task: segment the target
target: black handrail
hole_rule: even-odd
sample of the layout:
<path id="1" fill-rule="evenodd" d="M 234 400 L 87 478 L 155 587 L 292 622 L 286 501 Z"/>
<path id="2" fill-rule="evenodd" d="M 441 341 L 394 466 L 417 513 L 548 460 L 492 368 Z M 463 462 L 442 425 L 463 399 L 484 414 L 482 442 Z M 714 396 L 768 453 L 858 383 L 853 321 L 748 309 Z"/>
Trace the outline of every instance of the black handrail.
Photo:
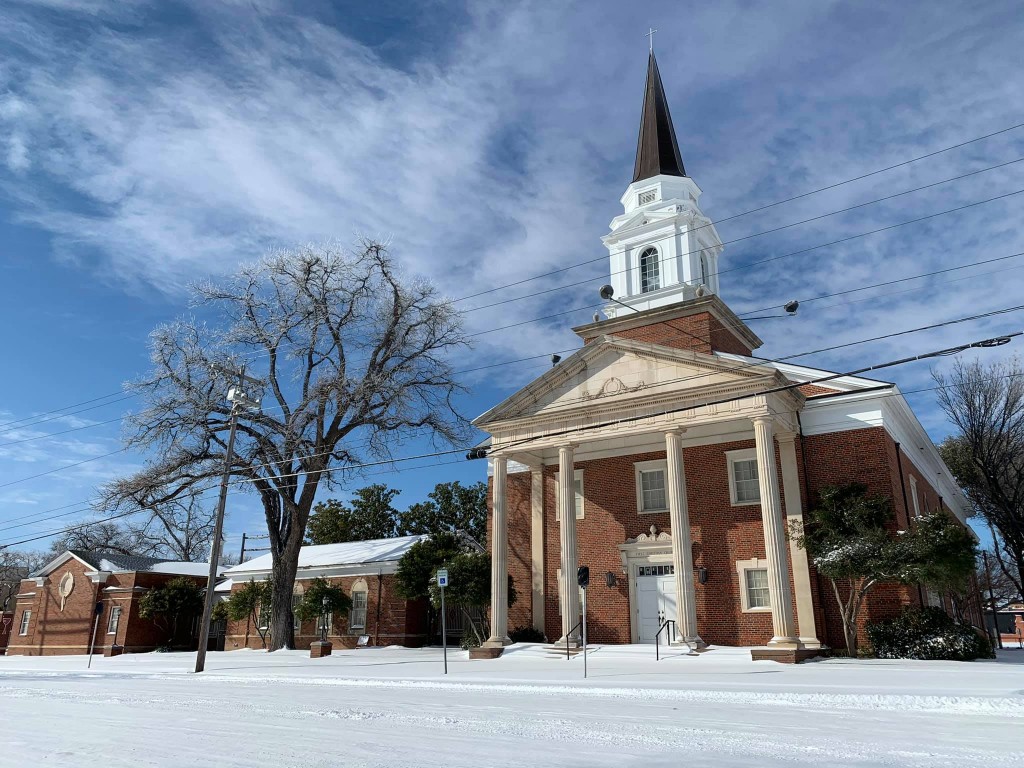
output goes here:
<path id="1" fill-rule="evenodd" d="M 570 660 L 570 639 L 573 632 L 582 627 L 583 622 L 582 620 L 579 622 L 567 632 L 565 639 L 566 639 L 566 648 L 567 660 Z"/>
<path id="2" fill-rule="evenodd" d="M 672 641 L 674 641 L 676 636 L 676 621 L 668 618 L 662 625 L 656 634 L 655 638 L 656 650 L 656 661 L 660 661 L 660 634 L 670 625 L 672 625 Z"/>

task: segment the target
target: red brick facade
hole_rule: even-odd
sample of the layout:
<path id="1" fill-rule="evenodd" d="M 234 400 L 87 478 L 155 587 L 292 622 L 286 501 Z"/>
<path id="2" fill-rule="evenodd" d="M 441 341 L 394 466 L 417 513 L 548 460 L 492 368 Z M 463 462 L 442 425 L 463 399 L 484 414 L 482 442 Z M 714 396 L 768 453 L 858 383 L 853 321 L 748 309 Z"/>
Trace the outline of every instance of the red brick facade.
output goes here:
<path id="1" fill-rule="evenodd" d="M 754 447 L 754 440 L 686 447 L 683 452 L 695 569 L 707 568 L 707 582 L 695 586 L 699 635 L 708 643 L 741 646 L 765 644 L 772 636 L 772 618 L 769 612 L 742 612 L 737 560 L 766 559 L 760 505 L 732 506 L 730 498 L 726 452 Z M 635 607 L 630 605 L 629 589 L 618 546 L 650 529 L 669 531 L 669 513 L 638 514 L 634 463 L 666 458 L 664 451 L 577 462 L 575 468 L 583 471 L 584 515 L 577 522 L 579 562 L 590 566 L 591 584 L 588 594 L 588 632 L 594 642 L 629 643 Z M 822 486 L 857 481 L 866 484 L 870 492 L 891 498 L 898 528 L 913 525 L 903 501 L 896 445 L 883 427 L 810 436 L 795 441 L 803 510 Z M 509 568 L 519 597 L 509 613 L 509 628 L 532 625 L 531 562 L 531 487 L 529 471 L 508 476 Z M 561 623 L 558 598 L 559 524 L 556 520 L 556 466 L 544 466 L 543 524 L 544 614 L 548 639 L 557 639 Z M 811 565 L 810 575 L 817 633 L 822 642 L 837 648 L 844 645 L 841 622 L 830 583 L 819 576 Z M 860 624 L 897 614 L 903 606 L 922 604 L 922 592 L 915 586 L 881 585 L 868 598 Z M 941 507 L 938 494 L 905 457 L 901 460 L 905 483 L 915 474 L 922 512 Z M 615 574 L 617 585 L 609 588 L 605 582 L 606 571 Z"/>
<path id="2" fill-rule="evenodd" d="M 73 557 L 43 578 L 23 579 L 16 604 L 7 653 L 11 655 L 60 655 L 88 653 L 95 619 L 94 607 L 98 600 L 103 605 L 94 640 L 94 652 L 101 655 L 116 645 L 128 653 L 151 651 L 168 643 L 167 630 L 139 616 L 139 600 L 148 589 L 163 585 L 177 575 L 134 571 L 111 573 L 104 584 L 94 584 L 86 574 L 96 570 Z M 175 640 L 174 647 L 195 648 L 192 623 L 186 619 Z M 70 571 L 74 579 L 74 587 L 62 609 L 58 583 Z M 115 633 L 108 632 L 112 609 L 122 608 Z M 26 634 L 20 634 L 24 611 L 31 611 Z M 205 579 L 189 576 L 204 587 Z"/>
<path id="3" fill-rule="evenodd" d="M 332 616 L 328 637 L 335 647 L 355 648 L 360 636 L 369 636 L 368 646 L 403 645 L 409 647 L 421 647 L 428 640 L 428 607 L 425 599 L 407 600 L 396 594 L 394 575 L 373 575 L 327 578 L 329 583 L 340 588 L 351 597 L 354 587 L 365 588 L 367 607 L 364 627 L 349 627 L 349 614 L 341 616 Z M 251 619 L 228 623 L 224 650 L 247 648 L 259 649 L 263 647 L 263 642 Z M 320 639 L 316 621 L 301 622 L 295 633 L 295 648 L 306 648 Z M 241 589 L 244 583 L 233 584 L 233 591 Z"/>

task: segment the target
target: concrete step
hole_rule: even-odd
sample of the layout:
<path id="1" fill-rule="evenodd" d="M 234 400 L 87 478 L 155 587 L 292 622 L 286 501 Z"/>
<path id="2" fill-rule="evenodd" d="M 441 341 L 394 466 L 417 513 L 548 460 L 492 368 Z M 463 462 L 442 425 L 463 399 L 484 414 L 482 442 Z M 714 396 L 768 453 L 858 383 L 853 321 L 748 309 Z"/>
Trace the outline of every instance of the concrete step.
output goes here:
<path id="1" fill-rule="evenodd" d="M 552 645 L 544 648 L 546 655 L 551 656 L 557 656 L 566 657 L 567 653 L 565 648 Z M 567 654 L 571 657 L 578 655 L 582 653 L 582 648 L 570 648 Z"/>

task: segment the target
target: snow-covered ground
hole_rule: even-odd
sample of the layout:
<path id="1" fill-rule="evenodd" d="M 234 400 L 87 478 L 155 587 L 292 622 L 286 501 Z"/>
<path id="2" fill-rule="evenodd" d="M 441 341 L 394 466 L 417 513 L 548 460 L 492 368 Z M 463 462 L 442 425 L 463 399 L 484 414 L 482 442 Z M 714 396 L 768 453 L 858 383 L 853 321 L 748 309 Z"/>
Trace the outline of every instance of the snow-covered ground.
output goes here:
<path id="1" fill-rule="evenodd" d="M 822 661 L 793 666 L 751 661 L 747 650 L 719 648 L 694 657 L 673 653 L 655 662 L 652 647 L 598 647 L 589 655 L 589 679 L 582 680 L 582 659 L 549 656 L 542 646 L 519 645 L 495 661 L 468 661 L 462 651 L 449 652 L 449 676 L 443 676 L 440 649 L 359 649 L 312 661 L 306 652 L 241 651 L 209 654 L 207 673 L 194 676 L 192 654 L 152 654 L 95 659 L 89 671 L 84 657 L 0 657 L 0 766 L 213 766 L 220 768 L 259 766 L 473 766 L 701 766 L 960 766 L 1016 764 L 1024 723 L 1024 651 L 1008 650 L 995 662 Z"/>

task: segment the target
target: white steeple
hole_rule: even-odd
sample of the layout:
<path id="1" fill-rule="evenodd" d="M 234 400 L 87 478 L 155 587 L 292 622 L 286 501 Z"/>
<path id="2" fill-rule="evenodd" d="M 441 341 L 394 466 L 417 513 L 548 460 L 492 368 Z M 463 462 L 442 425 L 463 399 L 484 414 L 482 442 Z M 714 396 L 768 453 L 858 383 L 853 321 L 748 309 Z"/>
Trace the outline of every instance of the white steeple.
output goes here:
<path id="1" fill-rule="evenodd" d="M 718 258 L 723 246 L 714 226 L 697 206 L 701 190 L 685 172 L 653 50 L 649 58 L 646 88 L 633 180 L 622 197 L 624 213 L 611 221 L 609 234 L 602 239 L 610 254 L 611 284 L 618 300 L 638 310 L 651 309 L 718 292 Z M 604 309 L 609 318 L 627 310 L 613 304 Z"/>

